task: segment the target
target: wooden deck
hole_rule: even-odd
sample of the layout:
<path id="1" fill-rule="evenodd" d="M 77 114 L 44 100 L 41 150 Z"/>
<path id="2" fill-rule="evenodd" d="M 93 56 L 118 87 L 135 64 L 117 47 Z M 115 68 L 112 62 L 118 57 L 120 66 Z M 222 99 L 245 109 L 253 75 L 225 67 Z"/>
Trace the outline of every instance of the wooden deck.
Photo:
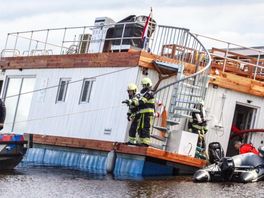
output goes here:
<path id="1" fill-rule="evenodd" d="M 212 48 L 211 53 L 212 54 L 211 73 L 212 78 L 210 79 L 210 83 L 218 86 L 224 88 L 229 89 L 248 94 L 263 97 L 264 95 L 264 73 L 263 75 L 264 67 L 264 60 L 249 56 L 230 51 L 228 51 L 225 49 Z M 258 68 L 254 67 L 257 63 L 260 67 Z"/>
<path id="2" fill-rule="evenodd" d="M 159 159 L 170 162 L 200 168 L 204 167 L 207 161 L 199 159 L 174 153 L 172 153 L 157 149 L 150 147 L 131 146 L 121 143 L 107 141 L 103 141 L 86 139 L 75 138 L 43 135 L 33 135 L 33 143 L 38 144 L 58 146 L 74 148 L 79 148 L 96 150 L 103 151 L 110 151 L 114 149 L 117 153 L 146 156 L 149 157 Z"/>

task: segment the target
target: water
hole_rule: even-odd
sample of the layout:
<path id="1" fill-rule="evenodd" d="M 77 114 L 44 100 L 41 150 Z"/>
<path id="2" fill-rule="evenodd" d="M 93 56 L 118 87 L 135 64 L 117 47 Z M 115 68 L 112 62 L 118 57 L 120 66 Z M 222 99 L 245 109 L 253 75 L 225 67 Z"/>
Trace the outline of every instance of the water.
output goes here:
<path id="1" fill-rule="evenodd" d="M 12 172 L 0 172 L 0 197 L 7 198 L 13 197 L 26 198 L 51 198 L 55 197 L 64 198 L 70 198 L 74 197 L 81 198 L 93 197 L 112 198 L 126 197 L 155 198 L 163 197 L 167 198 L 174 197 L 190 197 L 194 198 L 203 197 L 215 197 L 213 198 L 222 197 L 220 198 L 229 197 L 264 197 L 264 182 L 251 183 L 247 184 L 233 183 L 193 183 L 190 177 L 177 177 L 155 178 L 147 178 L 143 180 L 127 180 L 113 179 L 111 175 L 104 176 L 102 175 L 90 175 L 83 172 L 56 168 L 44 167 L 19 167 Z"/>

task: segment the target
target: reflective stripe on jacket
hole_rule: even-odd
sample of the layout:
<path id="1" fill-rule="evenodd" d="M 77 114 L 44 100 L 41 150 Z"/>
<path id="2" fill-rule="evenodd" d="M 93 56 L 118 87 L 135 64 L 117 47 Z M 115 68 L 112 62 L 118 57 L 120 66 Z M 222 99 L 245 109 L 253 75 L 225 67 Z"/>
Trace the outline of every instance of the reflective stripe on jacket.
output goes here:
<path id="1" fill-rule="evenodd" d="M 154 115 L 155 107 L 155 101 L 152 91 L 149 91 L 145 93 L 144 94 L 139 100 L 139 113 L 149 113 L 153 115 Z"/>

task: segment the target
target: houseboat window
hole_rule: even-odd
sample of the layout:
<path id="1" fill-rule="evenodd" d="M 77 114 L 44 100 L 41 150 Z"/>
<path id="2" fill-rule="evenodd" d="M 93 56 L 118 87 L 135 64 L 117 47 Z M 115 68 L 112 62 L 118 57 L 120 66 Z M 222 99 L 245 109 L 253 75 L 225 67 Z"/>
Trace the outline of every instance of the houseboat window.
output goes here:
<path id="1" fill-rule="evenodd" d="M 66 97 L 68 85 L 70 81 L 70 79 L 61 78 L 59 83 L 57 95 L 56 102 L 64 102 Z"/>
<path id="2" fill-rule="evenodd" d="M 12 131 L 17 132 L 21 132 L 25 131 L 28 123 L 27 121 L 30 111 L 32 98 L 33 96 L 33 92 L 35 85 L 35 78 L 32 76 L 18 76 L 14 77 L 8 77 L 6 78 L 6 82 L 3 89 L 3 93 L 2 95 L 5 101 L 6 108 L 7 110 L 5 122 L 6 123 L 3 130 L 4 132 L 8 132 Z"/>
<path id="3" fill-rule="evenodd" d="M 90 97 L 93 84 L 94 80 L 95 79 L 84 79 L 82 87 L 81 95 L 80 96 L 80 101 L 78 102 L 83 103 L 88 103 L 90 101 Z"/>

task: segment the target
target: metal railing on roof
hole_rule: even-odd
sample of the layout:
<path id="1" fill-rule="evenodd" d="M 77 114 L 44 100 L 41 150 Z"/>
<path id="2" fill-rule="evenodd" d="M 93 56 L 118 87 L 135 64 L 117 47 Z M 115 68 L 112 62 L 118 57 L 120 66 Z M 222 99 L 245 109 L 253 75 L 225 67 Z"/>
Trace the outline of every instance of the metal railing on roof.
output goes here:
<path id="1" fill-rule="evenodd" d="M 183 63 L 190 63 L 195 65 L 196 66 L 195 70 L 196 71 L 191 74 L 174 82 L 162 87 L 155 91 L 156 94 L 164 89 L 171 87 L 173 85 L 199 75 L 208 75 L 208 72 L 210 68 L 211 62 L 211 58 L 210 54 L 206 48 L 204 46 L 197 38 L 194 34 L 190 33 L 189 30 L 185 29 L 180 29 L 185 32 L 183 34 L 185 34 L 184 38 L 181 38 L 181 44 L 183 44 L 184 45 L 170 44 L 169 47 L 172 46 L 180 47 L 181 50 L 178 50 L 176 55 L 172 52 L 167 54 L 161 53 L 161 55 L 166 56 L 170 58 L 179 57 L 178 61 L 179 60 L 183 61 Z M 170 43 L 174 43 L 172 42 L 170 41 Z M 166 48 L 166 45 L 162 45 L 165 46 Z M 182 51 L 182 53 L 179 52 Z"/>
<path id="2" fill-rule="evenodd" d="M 47 51 L 52 52 L 48 54 L 56 55 L 78 53 L 97 53 L 113 51 L 121 51 L 126 50 L 131 47 L 136 48 L 142 48 L 143 43 L 141 35 L 140 28 L 141 28 L 143 32 L 144 23 L 134 22 L 127 22 L 123 23 L 115 23 L 104 25 L 87 26 L 71 27 L 36 30 L 18 32 L 8 33 L 4 48 L 1 53 L 2 56 L 34 56 L 35 51 L 41 52 L 42 51 L 44 55 L 47 55 Z M 115 28 L 115 35 L 108 30 Z M 13 49 L 16 53 L 12 53 Z M 37 55 L 42 55 L 38 53 Z"/>
<path id="3" fill-rule="evenodd" d="M 8 33 L 7 36 L 4 49 L 1 52 L 1 57 L 15 56 L 54 55 L 80 53 L 97 53 L 119 51 L 124 51 L 131 48 L 136 49 L 140 49 L 144 48 L 149 51 L 155 54 L 166 56 L 173 50 L 175 54 L 173 58 L 181 59 L 183 52 L 185 43 L 183 43 L 185 37 L 190 30 L 187 29 L 169 26 L 158 26 L 151 24 L 149 30 L 146 46 L 142 38 L 142 32 L 145 24 L 142 22 L 126 22 L 124 23 L 113 23 L 105 25 L 70 27 L 35 30 Z M 169 44 L 173 44 L 172 48 L 171 50 Z M 115 33 L 112 32 L 114 28 Z"/>

